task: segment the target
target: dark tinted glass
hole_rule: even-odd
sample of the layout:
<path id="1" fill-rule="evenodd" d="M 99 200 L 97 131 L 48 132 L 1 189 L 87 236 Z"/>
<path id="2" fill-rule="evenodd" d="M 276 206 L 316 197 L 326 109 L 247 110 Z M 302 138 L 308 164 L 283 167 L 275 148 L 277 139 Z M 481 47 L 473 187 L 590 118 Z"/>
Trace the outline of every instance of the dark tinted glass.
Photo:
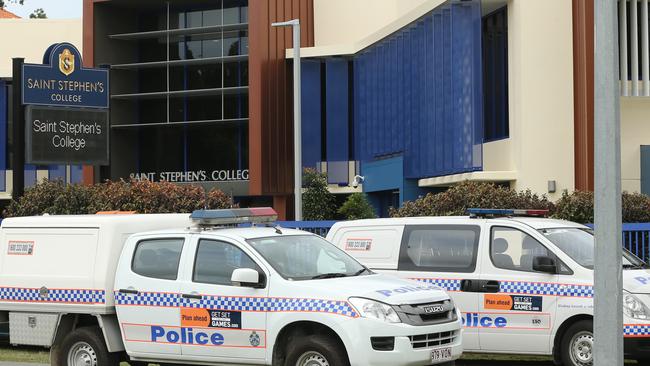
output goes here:
<path id="1" fill-rule="evenodd" d="M 408 226 L 404 233 L 400 258 L 400 269 L 407 270 L 419 270 L 449 272 L 472 272 L 475 268 L 480 230 L 477 226 L 463 225 L 432 225 L 430 226 Z"/>
<path id="2" fill-rule="evenodd" d="M 253 260 L 239 248 L 228 243 L 210 240 L 200 240 L 196 255 L 193 279 L 194 282 L 222 285 L 232 285 L 231 278 L 233 271 L 240 268 L 248 268 L 257 270 L 259 272 L 259 268 Z"/>
<path id="3" fill-rule="evenodd" d="M 184 239 L 157 239 L 153 240 L 146 240 L 142 241 L 137 244 L 132 263 L 132 271 L 146 277 L 170 280 L 175 280 L 177 276 L 180 258 L 183 246 Z"/>

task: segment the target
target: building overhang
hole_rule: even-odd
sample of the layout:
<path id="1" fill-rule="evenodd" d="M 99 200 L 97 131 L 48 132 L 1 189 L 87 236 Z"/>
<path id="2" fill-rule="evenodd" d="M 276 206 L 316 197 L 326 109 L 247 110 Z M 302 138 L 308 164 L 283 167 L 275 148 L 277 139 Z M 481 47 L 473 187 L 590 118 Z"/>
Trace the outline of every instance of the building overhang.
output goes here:
<path id="1" fill-rule="evenodd" d="M 517 171 L 480 171 L 478 172 L 473 172 L 449 175 L 445 176 L 426 178 L 421 179 L 417 182 L 419 187 L 442 187 L 451 186 L 465 181 L 488 182 L 494 182 L 498 183 L 507 182 L 511 182 L 517 180 Z"/>
<path id="2" fill-rule="evenodd" d="M 353 55 L 369 47 L 403 28 L 408 26 L 424 16 L 439 6 L 448 1 L 446 0 L 426 0 L 403 16 L 364 38 L 350 43 L 317 46 L 311 47 L 300 47 L 300 58 L 311 58 Z M 483 15 L 487 14 L 507 4 L 507 0 L 481 0 Z M 294 52 L 292 47 L 285 50 L 285 57 L 289 59 L 293 58 Z M 449 0 L 452 1 L 463 1 L 461 0 Z"/>

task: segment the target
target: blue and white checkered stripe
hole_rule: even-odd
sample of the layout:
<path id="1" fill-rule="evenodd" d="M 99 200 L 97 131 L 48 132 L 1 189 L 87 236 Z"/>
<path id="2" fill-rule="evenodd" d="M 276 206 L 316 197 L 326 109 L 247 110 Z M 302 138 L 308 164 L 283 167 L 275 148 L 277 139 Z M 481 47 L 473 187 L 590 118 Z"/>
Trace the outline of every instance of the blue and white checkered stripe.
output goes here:
<path id="1" fill-rule="evenodd" d="M 257 297 L 239 297 L 217 296 L 203 296 L 202 300 L 197 300 L 182 299 L 182 307 L 195 308 L 203 308 L 238 311 L 284 312 L 319 312 L 354 317 L 358 316 L 356 312 L 348 302 L 344 301 L 317 299 L 291 298 Z"/>
<path id="2" fill-rule="evenodd" d="M 410 278 L 411 280 L 415 280 L 421 282 L 438 286 L 447 291 L 460 291 L 460 285 L 461 281 L 456 279 L 446 279 L 424 278 Z"/>
<path id="3" fill-rule="evenodd" d="M 119 305 L 146 306 L 165 307 L 179 307 L 181 302 L 180 294 L 171 293 L 141 292 L 137 294 L 126 294 L 115 291 L 115 303 Z"/>
<path id="4" fill-rule="evenodd" d="M 46 296 L 41 296 L 41 289 L 25 288 L 0 287 L 0 301 L 17 302 L 60 303 L 89 304 L 102 304 L 106 302 L 105 291 L 101 290 L 71 289 L 48 289 Z"/>
<path id="5" fill-rule="evenodd" d="M 540 295 L 554 296 L 577 297 L 583 297 L 588 298 L 593 297 L 593 287 L 589 285 L 578 285 L 568 284 L 548 283 L 526 282 L 512 281 L 502 281 L 500 284 L 500 292 L 515 294 Z"/>
<path id="6" fill-rule="evenodd" d="M 648 325 L 625 325 L 624 328 L 624 336 L 631 337 L 650 337 L 650 324 Z"/>
<path id="7" fill-rule="evenodd" d="M 539 295 L 589 298 L 593 297 L 593 287 L 589 285 L 561 284 L 557 283 L 544 283 L 517 281 L 502 281 L 500 284 L 500 292 L 514 294 Z M 410 278 L 414 280 L 439 286 L 447 291 L 461 291 L 461 280 L 453 279 L 425 278 Z"/>
<path id="8" fill-rule="evenodd" d="M 117 305 L 164 307 L 202 308 L 237 311 L 266 312 L 319 312 L 354 317 L 359 316 L 348 302 L 344 301 L 317 299 L 289 298 L 259 297 L 204 296 L 199 300 L 182 298 L 179 294 L 161 293 L 140 293 L 136 295 L 125 294 L 115 291 L 115 300 Z"/>

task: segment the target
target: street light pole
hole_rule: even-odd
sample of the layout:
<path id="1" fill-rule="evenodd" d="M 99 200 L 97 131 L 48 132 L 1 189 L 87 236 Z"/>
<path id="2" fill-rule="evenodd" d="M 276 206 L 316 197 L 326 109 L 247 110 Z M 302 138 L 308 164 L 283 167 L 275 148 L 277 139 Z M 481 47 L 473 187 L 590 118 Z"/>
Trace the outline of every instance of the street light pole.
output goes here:
<path id="1" fill-rule="evenodd" d="M 594 213 L 595 237 L 594 296 L 594 341 L 593 354 L 595 366 L 623 366 L 622 262 L 621 185 L 620 130 L 620 97 L 618 51 L 617 2 L 612 0 L 595 0 L 595 67 L 594 84 L 595 88 L 594 155 L 595 189 L 594 193 L 595 208 Z M 621 80 L 624 84 L 628 75 L 621 75 Z"/>
<path id="2" fill-rule="evenodd" d="M 272 23 L 272 27 L 292 26 L 293 32 L 293 100 L 294 109 L 293 113 L 294 121 L 294 183 L 295 221 L 302 221 L 302 165 L 301 142 L 301 72 L 300 49 L 300 36 L 301 36 L 299 19 L 294 19 L 289 21 Z"/>

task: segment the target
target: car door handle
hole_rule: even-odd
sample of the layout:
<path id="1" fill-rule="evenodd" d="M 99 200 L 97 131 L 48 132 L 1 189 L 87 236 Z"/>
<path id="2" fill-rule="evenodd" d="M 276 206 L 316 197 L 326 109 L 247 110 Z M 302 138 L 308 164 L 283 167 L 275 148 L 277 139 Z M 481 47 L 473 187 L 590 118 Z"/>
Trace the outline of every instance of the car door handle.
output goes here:
<path id="1" fill-rule="evenodd" d="M 139 293 L 139 291 L 134 289 L 119 289 L 118 292 L 124 294 L 138 295 Z"/>
<path id="2" fill-rule="evenodd" d="M 482 281 L 481 282 L 481 292 L 492 293 L 498 293 L 500 290 L 500 285 L 498 281 L 490 280 L 484 280 Z"/>
<path id="3" fill-rule="evenodd" d="M 202 296 L 197 294 L 182 294 L 182 298 L 197 300 L 201 300 L 202 298 Z"/>

